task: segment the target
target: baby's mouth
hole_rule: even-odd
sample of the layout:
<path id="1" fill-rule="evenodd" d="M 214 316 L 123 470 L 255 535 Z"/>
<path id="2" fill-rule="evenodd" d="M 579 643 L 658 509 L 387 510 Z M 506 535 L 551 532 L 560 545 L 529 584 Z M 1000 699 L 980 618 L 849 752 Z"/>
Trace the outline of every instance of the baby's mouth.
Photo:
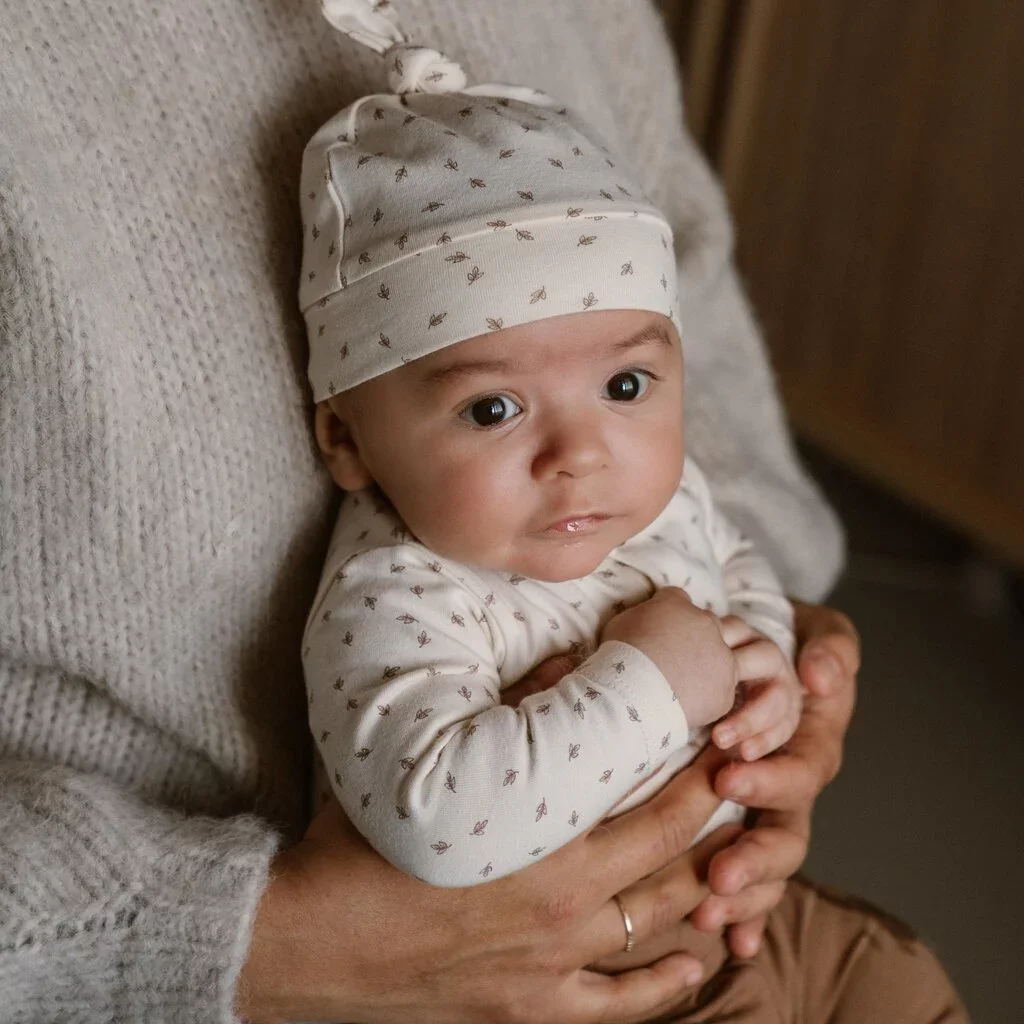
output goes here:
<path id="1" fill-rule="evenodd" d="M 581 535 L 596 531 L 611 517 L 603 513 L 591 512 L 575 513 L 560 519 L 546 526 L 542 532 L 551 535 Z"/>

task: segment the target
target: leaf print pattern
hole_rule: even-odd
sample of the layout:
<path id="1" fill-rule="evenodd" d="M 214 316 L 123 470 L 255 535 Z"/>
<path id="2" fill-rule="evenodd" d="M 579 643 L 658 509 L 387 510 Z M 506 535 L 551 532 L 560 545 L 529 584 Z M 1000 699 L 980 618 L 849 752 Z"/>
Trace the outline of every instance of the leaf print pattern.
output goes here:
<path id="1" fill-rule="evenodd" d="M 533 292 L 531 294 L 529 302 L 532 305 L 547 298 L 546 288 L 542 286 Z"/>
<path id="2" fill-rule="evenodd" d="M 372 576 L 357 568 L 363 555 L 341 559 L 324 571 L 329 585 L 309 638 L 314 652 L 306 658 L 313 693 L 318 662 L 330 667 L 310 712 L 316 738 L 327 730 L 325 758 L 336 794 L 369 837 L 385 818 L 404 838 L 394 840 L 421 852 L 414 856 L 436 858 L 435 842 L 448 844 L 441 875 L 414 859 L 416 876 L 459 884 L 483 881 L 482 864 L 490 863 L 493 877 L 520 868 L 538 847 L 548 852 L 597 820 L 627 792 L 686 747 L 687 735 L 652 712 L 656 707 L 678 714 L 668 702 L 648 704 L 642 677 L 627 656 L 603 657 L 600 676 L 585 675 L 525 703 L 516 746 L 494 745 L 490 709 L 497 709 L 499 719 L 512 714 L 500 701 L 490 646 L 492 631 L 501 629 L 505 644 L 527 649 L 544 635 L 551 646 L 534 650 L 534 662 L 557 649 L 585 658 L 594 646 L 591 592 L 575 581 L 556 597 L 542 584 L 512 571 L 478 578 L 468 568 L 430 556 L 409 534 L 393 543 L 397 519 L 387 503 L 361 491 L 346 499 L 346 514 L 360 515 L 346 528 L 349 545 L 365 523 L 373 528 L 370 546 L 383 544 Z M 630 590 L 635 571 L 628 563 L 614 562 L 615 575 L 597 575 L 604 622 L 613 604 L 633 603 L 647 593 Z M 697 599 L 717 593 L 703 581 L 713 568 L 697 569 L 697 558 L 708 555 L 702 546 L 681 562 L 691 571 L 672 570 L 672 580 L 696 580 Z M 535 832 L 531 840 L 508 843 L 509 828 L 531 813 Z M 692 499 L 683 494 L 679 530 L 703 531 L 704 523 L 691 523 Z M 659 530 L 658 546 L 681 551 L 674 523 Z M 450 807 L 443 817 L 424 822 L 423 807 Z M 758 577 L 739 571 L 733 578 L 758 589 Z M 356 600 L 349 614 L 338 614 L 345 593 Z M 317 627 L 331 637 L 329 657 L 317 638 Z M 653 578 L 670 563 L 652 555 Z M 540 763 L 552 764 L 551 775 L 538 774 Z M 427 787 L 444 799 L 423 800 Z M 416 766 L 415 754 L 422 750 L 430 754 Z M 340 640 L 347 633 L 354 637 L 349 647 Z M 619 688 L 629 673 L 630 691 Z M 357 700 L 355 708 L 346 711 L 346 700 Z M 396 820 L 400 807 L 411 816 Z M 362 808 L 362 793 L 373 798 Z M 617 275 L 622 257 L 611 265 Z"/>

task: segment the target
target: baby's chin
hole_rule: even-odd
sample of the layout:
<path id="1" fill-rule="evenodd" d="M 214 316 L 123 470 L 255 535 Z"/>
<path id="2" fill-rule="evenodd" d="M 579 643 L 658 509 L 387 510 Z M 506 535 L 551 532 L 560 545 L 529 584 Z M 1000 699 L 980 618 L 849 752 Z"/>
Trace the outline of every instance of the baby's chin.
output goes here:
<path id="1" fill-rule="evenodd" d="M 561 583 L 583 578 L 595 572 L 617 545 L 597 545 L 591 544 L 552 546 L 549 550 L 526 554 L 508 559 L 504 564 L 493 567 L 500 571 L 550 583 Z"/>

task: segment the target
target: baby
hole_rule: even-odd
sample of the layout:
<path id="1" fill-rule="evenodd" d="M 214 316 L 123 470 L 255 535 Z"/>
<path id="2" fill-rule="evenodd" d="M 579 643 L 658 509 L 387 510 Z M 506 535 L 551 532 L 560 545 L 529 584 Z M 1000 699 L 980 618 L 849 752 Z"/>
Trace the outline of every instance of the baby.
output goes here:
<path id="1" fill-rule="evenodd" d="M 579 128 L 570 113 L 534 90 L 496 85 L 466 87 L 464 73 L 438 52 L 405 45 L 388 7 L 337 1 L 325 6 L 337 26 L 388 55 L 391 93 L 361 98 L 326 124 L 309 144 L 302 164 L 305 233 L 301 295 L 309 338 L 317 440 L 333 478 L 346 493 L 304 639 L 310 721 L 332 790 L 353 822 L 381 854 L 405 871 L 438 886 L 466 886 L 497 879 L 560 847 L 608 815 L 645 801 L 708 742 L 710 727 L 746 692 L 742 711 L 715 726 L 714 742 L 758 757 L 790 738 L 799 717 L 800 692 L 791 665 L 792 611 L 765 560 L 716 509 L 701 470 L 683 455 L 683 366 L 671 229 L 615 160 Z M 700 613 L 678 596 L 673 607 L 682 619 L 711 612 L 733 652 L 728 672 L 701 673 L 699 657 L 687 660 L 683 636 L 669 643 L 624 612 L 663 588 L 683 588 Z M 575 655 L 576 670 L 514 707 L 502 704 L 501 692 L 556 652 Z M 742 817 L 742 808 L 724 803 L 703 831 Z"/>

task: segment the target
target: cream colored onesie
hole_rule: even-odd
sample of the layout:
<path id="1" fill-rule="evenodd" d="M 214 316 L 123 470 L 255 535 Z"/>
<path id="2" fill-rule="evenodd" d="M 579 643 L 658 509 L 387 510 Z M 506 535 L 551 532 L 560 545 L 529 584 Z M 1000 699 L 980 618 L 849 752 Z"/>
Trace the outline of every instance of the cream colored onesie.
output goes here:
<path id="1" fill-rule="evenodd" d="M 621 609 L 646 599 L 660 586 L 677 585 L 716 615 L 737 614 L 792 656 L 792 610 L 766 560 L 715 510 L 705 477 L 688 459 L 680 488 L 654 523 L 611 553 L 593 574 L 557 584 L 464 566 L 436 556 L 413 538 L 388 503 L 371 490 L 348 495 L 339 517 L 305 635 L 304 658 L 311 726 L 333 790 L 355 825 L 381 854 L 408 873 L 439 886 L 467 886 L 508 874 L 555 850 L 597 821 L 648 799 L 707 742 L 707 729 L 693 730 L 660 670 L 639 650 L 622 642 L 595 643 L 603 625 Z M 500 691 L 521 679 L 544 658 L 569 650 L 584 658 L 575 672 L 514 708 L 500 704 Z M 743 815 L 737 805 L 724 804 L 701 833 Z"/>

